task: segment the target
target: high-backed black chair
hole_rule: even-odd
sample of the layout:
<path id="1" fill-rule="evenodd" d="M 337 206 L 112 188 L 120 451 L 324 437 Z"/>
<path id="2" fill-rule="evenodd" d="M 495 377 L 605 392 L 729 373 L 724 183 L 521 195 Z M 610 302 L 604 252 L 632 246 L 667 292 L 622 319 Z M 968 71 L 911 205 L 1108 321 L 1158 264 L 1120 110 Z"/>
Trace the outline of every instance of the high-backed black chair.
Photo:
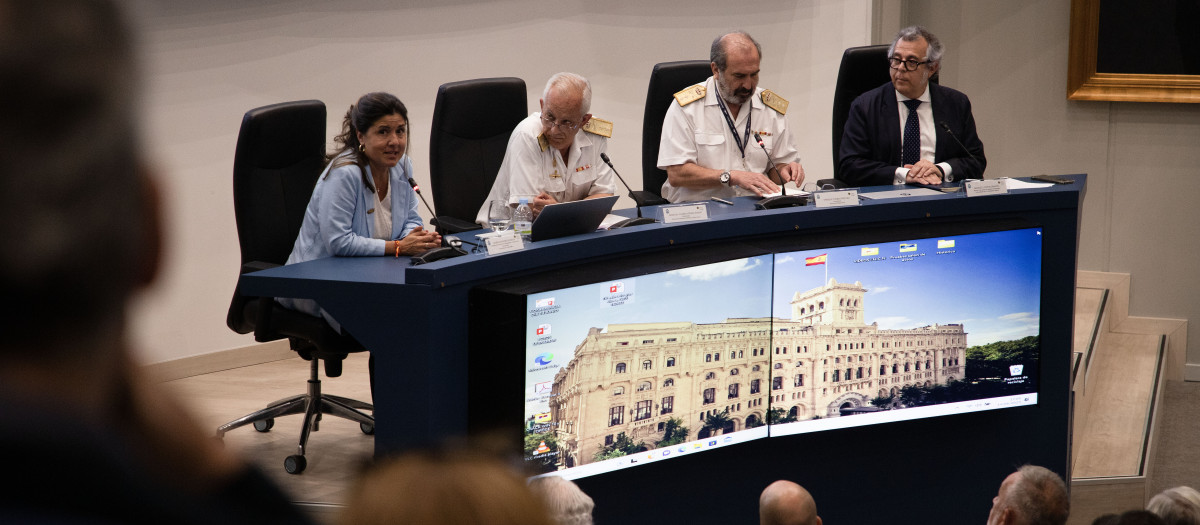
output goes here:
<path id="1" fill-rule="evenodd" d="M 651 72 L 643 121 L 642 168 L 643 191 L 635 193 L 634 200 L 643 199 L 642 205 L 662 204 L 668 202 L 661 198 L 661 187 L 667 179 L 667 172 L 658 168 L 658 160 L 663 121 L 675 93 L 691 85 L 704 81 L 712 74 L 709 60 L 689 60 L 655 64 Z"/>
<path id="2" fill-rule="evenodd" d="M 833 172 L 836 179 L 839 172 L 840 146 L 845 126 L 852 103 L 858 96 L 891 81 L 887 51 L 890 45 L 879 45 L 846 48 L 840 63 L 833 104 L 832 125 L 832 146 Z M 822 183 L 829 182 L 841 187 L 845 184 L 835 179 L 825 179 L 817 182 Z M 937 84 L 939 78 L 935 75 L 930 81 Z"/>
<path id="3" fill-rule="evenodd" d="M 515 127 L 527 116 L 526 85 L 522 79 L 510 77 L 467 80 L 440 85 L 436 98 L 431 129 L 429 162 L 433 197 L 437 215 L 433 222 L 440 233 L 456 233 L 480 228 L 474 221 L 490 191 L 504 157 L 508 141 Z"/>
<path id="4" fill-rule="evenodd" d="M 241 252 L 242 274 L 278 266 L 286 262 L 301 226 L 307 205 L 324 163 L 326 107 L 320 100 L 281 103 L 250 110 L 243 117 L 235 152 L 233 174 L 235 215 Z M 296 475 L 306 468 L 305 450 L 310 431 L 316 431 L 322 414 L 329 414 L 358 422 L 362 431 L 368 434 L 374 433 L 374 418 L 361 410 L 374 410 L 369 403 L 321 393 L 318 361 L 324 361 L 326 377 L 341 376 L 343 361 L 349 353 L 365 351 L 362 345 L 349 336 L 338 333 L 324 319 L 284 308 L 271 297 L 252 297 L 241 294 L 239 281 L 227 317 L 227 325 L 238 334 L 254 333 L 256 341 L 264 342 L 288 338 L 292 349 L 311 363 L 307 392 L 271 403 L 268 407 L 220 426 L 217 430 L 218 437 L 235 428 L 251 423 L 260 432 L 270 431 L 276 417 L 304 413 L 298 453 L 285 459 L 285 470 Z"/>

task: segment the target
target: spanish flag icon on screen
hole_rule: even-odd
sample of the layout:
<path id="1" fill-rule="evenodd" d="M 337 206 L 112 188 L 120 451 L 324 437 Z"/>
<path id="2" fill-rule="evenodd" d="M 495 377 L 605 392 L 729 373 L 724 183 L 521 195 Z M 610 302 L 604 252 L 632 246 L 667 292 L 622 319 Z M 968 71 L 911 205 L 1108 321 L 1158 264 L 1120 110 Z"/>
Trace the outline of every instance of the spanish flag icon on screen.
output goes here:
<path id="1" fill-rule="evenodd" d="M 903 243 L 899 245 L 899 252 L 913 252 L 917 250 L 917 244 L 913 243 Z"/>
<path id="2" fill-rule="evenodd" d="M 939 239 L 937 244 L 938 249 L 947 249 L 955 247 L 955 240 L 951 239 Z"/>
<path id="3" fill-rule="evenodd" d="M 821 254 L 821 255 L 810 257 L 806 257 L 805 261 L 805 265 L 808 266 L 819 265 L 826 264 L 827 258 L 827 254 Z"/>

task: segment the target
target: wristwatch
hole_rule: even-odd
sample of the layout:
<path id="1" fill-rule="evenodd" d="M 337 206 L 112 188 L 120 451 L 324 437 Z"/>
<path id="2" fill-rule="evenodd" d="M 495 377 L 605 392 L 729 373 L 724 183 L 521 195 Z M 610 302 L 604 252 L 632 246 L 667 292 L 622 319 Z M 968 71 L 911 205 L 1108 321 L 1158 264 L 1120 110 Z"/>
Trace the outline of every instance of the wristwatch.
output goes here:
<path id="1" fill-rule="evenodd" d="M 727 170 L 720 174 L 719 181 L 726 186 L 730 185 L 731 177 L 731 173 Z"/>

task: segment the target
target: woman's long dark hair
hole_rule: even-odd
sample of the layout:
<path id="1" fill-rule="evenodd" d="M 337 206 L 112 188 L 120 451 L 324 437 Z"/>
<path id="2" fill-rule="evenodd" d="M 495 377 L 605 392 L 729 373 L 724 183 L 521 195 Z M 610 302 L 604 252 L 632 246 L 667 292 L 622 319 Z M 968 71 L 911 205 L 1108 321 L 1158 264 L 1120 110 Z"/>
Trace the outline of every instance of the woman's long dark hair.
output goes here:
<path id="1" fill-rule="evenodd" d="M 403 119 L 408 130 L 409 120 L 406 106 L 394 95 L 384 92 L 373 92 L 364 95 L 347 111 L 343 122 L 342 131 L 335 139 L 336 148 L 326 156 L 327 162 L 332 162 L 348 151 L 352 154 L 341 158 L 330 169 L 335 169 L 344 165 L 355 164 L 362 168 L 368 166 L 368 160 L 364 152 L 360 150 L 361 144 L 357 136 L 359 132 L 366 133 L 370 127 L 383 117 L 399 114 Z M 367 174 L 367 169 L 361 169 L 364 184 L 374 192 L 374 183 Z"/>

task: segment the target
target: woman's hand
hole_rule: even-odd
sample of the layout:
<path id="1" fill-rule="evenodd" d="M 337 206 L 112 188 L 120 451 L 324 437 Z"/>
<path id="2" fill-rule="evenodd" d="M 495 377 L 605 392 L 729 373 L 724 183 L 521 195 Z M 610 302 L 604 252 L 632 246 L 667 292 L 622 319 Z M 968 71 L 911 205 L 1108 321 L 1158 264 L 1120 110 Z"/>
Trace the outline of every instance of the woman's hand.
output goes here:
<path id="1" fill-rule="evenodd" d="M 424 230 L 422 226 L 418 226 L 411 231 L 408 235 L 401 239 L 396 241 L 396 251 L 391 254 L 399 254 L 414 255 L 437 247 L 441 245 L 441 236 L 435 232 Z"/>

